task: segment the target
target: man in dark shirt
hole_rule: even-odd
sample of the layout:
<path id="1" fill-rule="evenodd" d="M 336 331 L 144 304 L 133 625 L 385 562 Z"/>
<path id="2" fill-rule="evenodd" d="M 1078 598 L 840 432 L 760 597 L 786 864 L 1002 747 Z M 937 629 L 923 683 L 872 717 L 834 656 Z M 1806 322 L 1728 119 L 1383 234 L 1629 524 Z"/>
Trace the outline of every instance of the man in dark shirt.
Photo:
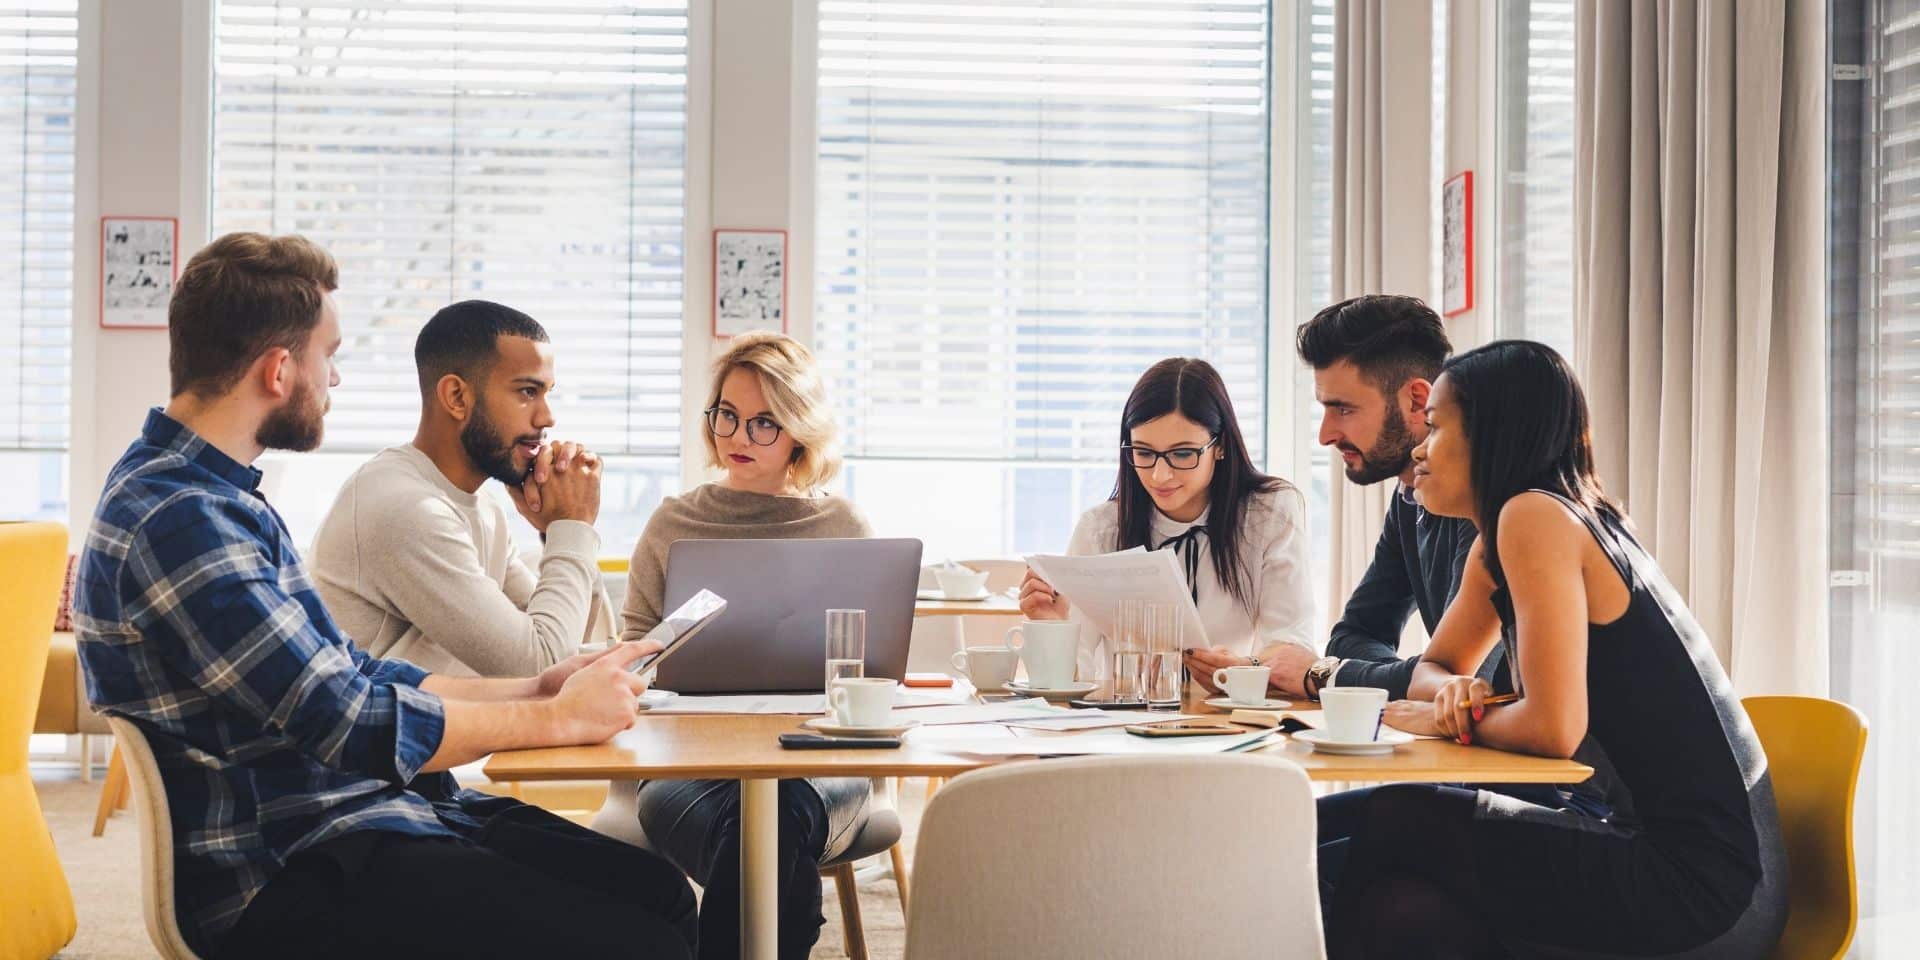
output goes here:
<path id="1" fill-rule="evenodd" d="M 1424 410 L 1431 384 L 1452 348 L 1440 318 L 1416 297 L 1365 294 L 1328 307 L 1298 329 L 1295 342 L 1300 358 L 1314 369 L 1315 393 L 1324 410 L 1318 441 L 1339 451 L 1347 478 L 1360 485 L 1398 480 L 1372 560 L 1333 628 L 1324 658 L 1303 650 L 1281 650 L 1270 662 L 1275 687 L 1293 696 L 1315 699 L 1325 686 L 1364 686 L 1384 688 L 1392 700 L 1404 700 L 1417 657 L 1400 658 L 1398 641 L 1409 615 L 1416 610 L 1431 635 L 1460 583 L 1462 569 L 1477 532 L 1469 520 L 1430 515 L 1412 499 L 1411 452 L 1426 436 Z M 1481 670 L 1491 680 L 1504 659 L 1497 647 Z"/>

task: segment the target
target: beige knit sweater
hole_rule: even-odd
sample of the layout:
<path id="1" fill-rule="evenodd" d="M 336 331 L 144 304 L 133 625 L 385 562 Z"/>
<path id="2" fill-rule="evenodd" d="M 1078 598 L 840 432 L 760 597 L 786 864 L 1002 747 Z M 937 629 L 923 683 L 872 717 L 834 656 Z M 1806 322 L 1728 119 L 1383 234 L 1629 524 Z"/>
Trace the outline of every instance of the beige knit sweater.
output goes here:
<path id="1" fill-rule="evenodd" d="M 537 573 L 520 557 L 511 539 L 506 511 L 496 500 L 458 489 L 421 450 L 408 443 L 382 451 L 355 472 L 343 486 L 314 540 L 310 566 L 320 597 L 348 637 L 374 657 L 405 659 L 429 671 L 457 676 L 528 677 L 575 653 L 594 623 L 601 589 L 596 560 L 600 539 L 590 524 L 562 519 L 549 524 Z"/>
<path id="2" fill-rule="evenodd" d="M 812 498 L 767 495 L 736 490 L 709 482 L 682 495 L 666 498 L 651 516 L 631 559 L 621 635 L 623 640 L 638 640 L 662 620 L 668 549 L 674 541 L 694 539 L 802 539 L 863 538 L 873 536 L 868 523 L 848 500 L 831 496 Z"/>

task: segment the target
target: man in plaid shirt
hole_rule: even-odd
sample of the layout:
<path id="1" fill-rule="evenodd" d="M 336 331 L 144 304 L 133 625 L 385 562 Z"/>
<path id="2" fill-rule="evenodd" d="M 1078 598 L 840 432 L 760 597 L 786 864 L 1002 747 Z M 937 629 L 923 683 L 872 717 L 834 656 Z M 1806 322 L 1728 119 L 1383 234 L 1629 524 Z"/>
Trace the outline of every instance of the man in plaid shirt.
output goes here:
<path id="1" fill-rule="evenodd" d="M 281 518 L 261 495 L 254 461 L 267 449 L 310 450 L 319 444 L 341 333 L 333 298 L 337 272 L 330 255 L 302 238 L 240 233 L 224 236 L 193 257 L 180 278 L 169 309 L 171 398 L 113 468 L 89 533 L 76 586 L 76 623 L 91 702 L 140 726 L 155 753 L 171 811 L 178 921 L 191 947 L 206 956 L 586 955 L 690 957 L 696 944 L 695 904 L 686 878 L 662 859 L 513 800 L 459 790 L 446 770 L 498 750 L 601 742 L 630 724 L 642 683 L 624 668 L 657 644 L 622 644 L 603 656 L 581 654 L 529 679 L 455 679 L 370 657 L 340 633 L 317 594 Z"/>

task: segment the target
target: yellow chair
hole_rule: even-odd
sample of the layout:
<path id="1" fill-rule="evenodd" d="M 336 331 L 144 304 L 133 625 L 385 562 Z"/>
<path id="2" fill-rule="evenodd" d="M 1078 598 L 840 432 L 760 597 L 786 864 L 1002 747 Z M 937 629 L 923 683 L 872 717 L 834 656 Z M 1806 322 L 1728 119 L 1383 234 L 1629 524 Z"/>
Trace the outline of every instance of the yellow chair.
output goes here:
<path id="1" fill-rule="evenodd" d="M 1765 751 L 1791 870 L 1787 926 L 1772 957 L 1782 960 L 1810 960 L 1845 957 L 1856 930 L 1858 907 L 1852 829 L 1856 788 L 1867 737 L 1866 717 L 1849 705 L 1828 699 L 1786 696 L 1762 696 L 1742 700 Z"/>
<path id="2" fill-rule="evenodd" d="M 71 893 L 40 807 L 28 767 L 29 738 L 35 722 L 66 561 L 67 533 L 62 525 L 50 523 L 0 523 L 0 842 L 10 879 L 0 886 L 0 960 L 49 957 L 69 942 L 76 931 L 76 917 Z"/>

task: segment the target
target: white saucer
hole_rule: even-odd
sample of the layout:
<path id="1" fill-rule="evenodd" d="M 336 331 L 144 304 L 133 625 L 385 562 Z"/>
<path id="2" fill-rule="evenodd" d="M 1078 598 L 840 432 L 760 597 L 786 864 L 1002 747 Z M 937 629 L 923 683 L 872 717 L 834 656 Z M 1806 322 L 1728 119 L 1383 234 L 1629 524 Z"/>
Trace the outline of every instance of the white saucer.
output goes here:
<path id="1" fill-rule="evenodd" d="M 907 720 L 891 725 L 875 727 L 859 726 L 847 726 L 836 723 L 831 716 L 814 717 L 803 722 L 802 726 L 820 733 L 832 736 L 861 737 L 885 737 L 898 736 L 910 728 L 920 725 L 918 720 Z"/>
<path id="2" fill-rule="evenodd" d="M 932 601 L 971 602 L 986 601 L 994 595 L 983 587 L 978 593 L 964 596 L 950 595 L 943 590 L 935 589 L 921 590 L 916 592 L 916 599 Z"/>
<path id="3" fill-rule="evenodd" d="M 1051 701 L 1069 700 L 1080 697 L 1097 689 L 1098 684 L 1091 682 L 1076 682 L 1057 689 L 1043 689 L 1035 688 L 1023 681 L 1010 681 L 1005 688 L 1007 692 L 1028 696 L 1038 696 Z"/>
<path id="4" fill-rule="evenodd" d="M 1292 739 L 1308 743 L 1315 751 L 1335 755 L 1368 756 L 1390 754 L 1399 745 L 1411 742 L 1415 739 L 1411 734 L 1383 727 L 1379 732 L 1379 740 L 1369 742 L 1355 742 L 1334 740 L 1324 731 L 1316 729 L 1307 729 L 1291 735 Z"/>
<path id="5" fill-rule="evenodd" d="M 1277 699 L 1267 699 L 1257 704 L 1248 704 L 1237 702 L 1226 696 L 1221 696 L 1205 700 L 1206 705 L 1227 710 L 1240 709 L 1263 710 L 1284 710 L 1292 707 L 1291 702 Z"/>
<path id="6" fill-rule="evenodd" d="M 638 697 L 639 709 L 645 710 L 665 705 L 678 697 L 677 693 L 673 691 L 654 688 L 649 688 Z"/>

